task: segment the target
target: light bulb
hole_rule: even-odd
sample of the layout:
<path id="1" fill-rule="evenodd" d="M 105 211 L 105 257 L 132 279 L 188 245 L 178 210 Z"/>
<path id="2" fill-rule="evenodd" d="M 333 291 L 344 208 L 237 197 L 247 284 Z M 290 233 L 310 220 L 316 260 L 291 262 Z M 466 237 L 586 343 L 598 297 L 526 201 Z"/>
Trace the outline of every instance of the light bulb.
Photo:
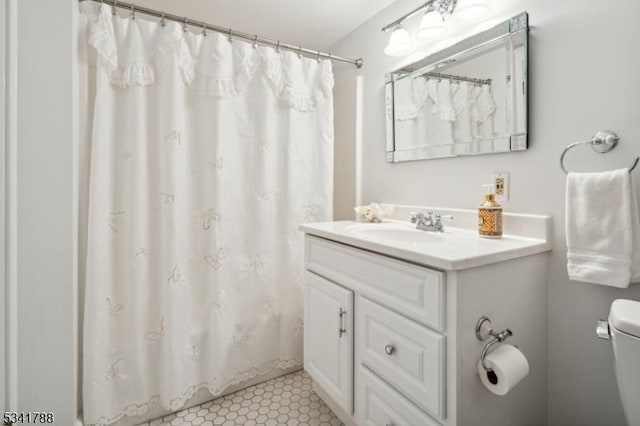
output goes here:
<path id="1" fill-rule="evenodd" d="M 393 31 L 390 37 L 389 42 L 387 46 L 384 51 L 388 56 L 401 56 L 410 53 L 412 49 L 412 45 L 411 38 L 407 30 L 400 26 L 397 26 Z"/>
<path id="2" fill-rule="evenodd" d="M 426 13 L 425 13 L 422 19 L 418 30 L 417 35 L 423 38 L 436 38 L 441 36 L 445 34 L 448 30 L 444 23 L 443 16 L 437 11 L 432 10 Z"/>
<path id="3" fill-rule="evenodd" d="M 473 21 L 483 17 L 488 13 L 490 9 L 487 0 L 459 0 L 457 6 L 455 10 L 455 16 L 463 21 Z"/>

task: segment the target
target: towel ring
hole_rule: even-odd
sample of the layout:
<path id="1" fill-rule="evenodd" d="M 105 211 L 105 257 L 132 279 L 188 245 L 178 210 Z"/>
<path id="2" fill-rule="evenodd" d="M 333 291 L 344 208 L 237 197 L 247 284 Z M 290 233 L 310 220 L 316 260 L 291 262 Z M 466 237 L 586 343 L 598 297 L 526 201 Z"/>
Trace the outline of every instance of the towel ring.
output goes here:
<path id="1" fill-rule="evenodd" d="M 565 174 L 569 173 L 565 167 L 563 161 L 566 154 L 570 149 L 577 146 L 589 144 L 593 150 L 599 153 L 606 153 L 614 149 L 619 141 L 619 137 L 612 131 L 604 130 L 596 133 L 591 140 L 572 143 L 566 147 L 560 157 L 560 165 Z M 629 170 L 629 172 L 634 170 L 640 160 L 640 156 L 636 158 Z"/>

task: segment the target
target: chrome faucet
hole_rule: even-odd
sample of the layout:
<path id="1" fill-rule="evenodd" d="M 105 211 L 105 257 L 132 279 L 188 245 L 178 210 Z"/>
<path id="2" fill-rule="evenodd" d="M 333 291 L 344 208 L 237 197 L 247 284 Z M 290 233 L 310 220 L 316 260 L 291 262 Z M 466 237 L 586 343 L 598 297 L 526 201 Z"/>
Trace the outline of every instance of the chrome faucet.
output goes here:
<path id="1" fill-rule="evenodd" d="M 453 216 L 449 215 L 444 215 L 444 216 L 439 213 L 434 214 L 432 211 L 428 211 L 426 215 L 422 212 L 411 212 L 411 223 L 416 225 L 416 229 L 431 232 L 444 232 L 444 228 L 442 222 L 442 218 L 453 219 Z"/>

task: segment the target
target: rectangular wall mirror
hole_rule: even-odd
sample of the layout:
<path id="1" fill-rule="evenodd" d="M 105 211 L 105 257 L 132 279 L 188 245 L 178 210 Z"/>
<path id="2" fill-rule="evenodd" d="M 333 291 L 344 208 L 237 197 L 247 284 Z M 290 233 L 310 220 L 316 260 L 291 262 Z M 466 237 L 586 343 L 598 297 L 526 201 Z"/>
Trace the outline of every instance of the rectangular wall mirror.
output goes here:
<path id="1" fill-rule="evenodd" d="M 386 75 L 387 141 L 387 161 L 395 162 L 526 150 L 528 145 L 528 95 L 528 13 L 522 13 L 494 27 L 466 39 L 454 45 Z"/>

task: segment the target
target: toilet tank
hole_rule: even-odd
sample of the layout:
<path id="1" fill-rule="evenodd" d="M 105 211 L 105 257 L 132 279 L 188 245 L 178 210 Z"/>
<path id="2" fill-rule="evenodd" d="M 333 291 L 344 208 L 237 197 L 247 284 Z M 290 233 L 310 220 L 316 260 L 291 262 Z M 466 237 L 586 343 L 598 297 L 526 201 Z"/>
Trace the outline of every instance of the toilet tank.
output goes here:
<path id="1" fill-rule="evenodd" d="M 626 417 L 629 425 L 640 425 L 640 405 L 638 404 L 640 392 L 640 302 L 622 299 L 618 299 L 612 303 L 609 318 L 609 324 L 611 337 L 615 358 L 615 369 L 618 386 Z"/>

